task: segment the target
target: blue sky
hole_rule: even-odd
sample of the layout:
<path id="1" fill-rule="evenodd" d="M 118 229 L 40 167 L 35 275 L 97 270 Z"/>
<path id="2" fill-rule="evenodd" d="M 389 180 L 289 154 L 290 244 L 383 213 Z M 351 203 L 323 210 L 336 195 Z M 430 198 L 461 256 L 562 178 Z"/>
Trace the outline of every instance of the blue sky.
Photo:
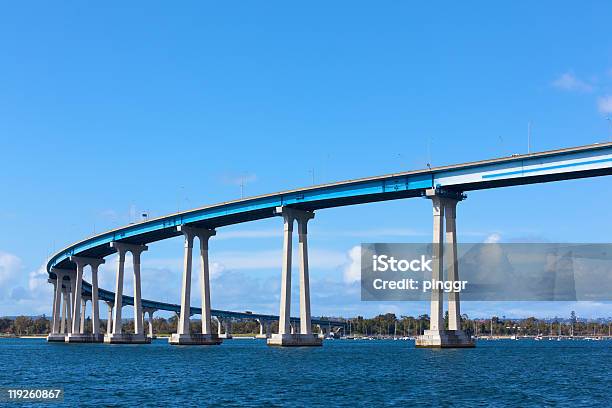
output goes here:
<path id="1" fill-rule="evenodd" d="M 92 4 L 39 2 L 1 5 L 0 14 L 0 273 L 0 314 L 50 313 L 51 297 L 42 266 L 51 251 L 100 231 L 128 223 L 145 210 L 153 216 L 240 197 L 242 179 L 246 196 L 313 184 L 326 182 L 424 167 L 428 161 L 439 166 L 527 151 L 527 122 L 532 122 L 532 150 L 543 150 L 606 141 L 612 134 L 612 69 L 611 4 L 604 2 L 547 2 L 500 5 L 490 3 L 421 5 L 398 2 L 350 2 L 288 4 L 284 2 L 240 3 L 184 2 L 179 6 L 158 2 Z M 415 199 L 320 211 L 311 227 L 312 305 L 314 315 L 368 315 L 388 311 L 404 314 L 423 313 L 427 305 L 407 303 L 361 303 L 353 278 L 355 247 L 362 242 L 422 242 L 431 238 L 430 202 Z M 459 209 L 459 240 L 478 243 L 495 233 L 503 240 L 542 240 L 564 242 L 610 242 L 611 221 L 607 208 L 612 196 L 612 177 L 471 193 Z M 274 219 L 220 230 L 211 245 L 213 308 L 277 312 L 282 223 Z M 178 302 L 182 245 L 180 239 L 154 244 L 143 258 L 143 296 Z M 463 308 L 468 314 L 567 315 L 572 308 L 585 316 L 611 316 L 610 304 L 466 304 Z M 100 278 L 110 288 L 113 277 L 111 257 Z"/>

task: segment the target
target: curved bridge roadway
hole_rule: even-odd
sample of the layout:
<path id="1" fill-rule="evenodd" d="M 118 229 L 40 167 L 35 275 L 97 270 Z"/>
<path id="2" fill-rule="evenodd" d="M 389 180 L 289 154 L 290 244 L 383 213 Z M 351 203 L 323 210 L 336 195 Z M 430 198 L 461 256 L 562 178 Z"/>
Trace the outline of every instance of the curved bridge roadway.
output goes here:
<path id="1" fill-rule="evenodd" d="M 114 253 L 112 242 L 141 245 L 182 235 L 177 227 L 186 226 L 211 229 L 268 218 L 278 215 L 279 207 L 311 212 L 327 208 L 423 196 L 429 191 L 447 194 L 458 194 L 459 201 L 463 192 L 475 190 L 579 178 L 612 175 L 612 142 L 590 145 L 461 164 L 352 180 L 304 188 L 230 201 L 173 214 L 111 230 L 75 243 L 53 255 L 48 262 L 47 269 L 51 279 L 55 279 L 54 269 L 73 270 L 77 268 L 71 257 L 103 258 Z M 177 312 L 181 306 L 142 299 L 142 307 Z M 263 315 L 250 315 L 245 313 L 216 311 L 229 317 L 245 317 L 256 318 Z M 113 300 L 114 293 L 99 289 L 99 297 L 103 300 Z M 91 285 L 83 282 L 83 291 L 91 293 Z M 133 298 L 124 296 L 124 303 L 132 304 Z M 191 307 L 191 314 L 199 314 L 200 309 Z M 328 322 L 312 320 L 315 324 Z"/>

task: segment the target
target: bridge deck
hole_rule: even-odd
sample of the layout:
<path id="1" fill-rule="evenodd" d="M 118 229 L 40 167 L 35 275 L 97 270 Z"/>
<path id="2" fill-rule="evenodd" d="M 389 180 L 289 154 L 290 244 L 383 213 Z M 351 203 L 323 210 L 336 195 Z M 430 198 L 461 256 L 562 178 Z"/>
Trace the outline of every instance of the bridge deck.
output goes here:
<path id="1" fill-rule="evenodd" d="M 460 164 L 359 179 L 309 187 L 225 202 L 177 213 L 122 227 L 87 238 L 71 245 L 55 254 L 48 262 L 47 269 L 50 276 L 55 279 L 52 268 L 73 269 L 77 267 L 69 260 L 72 255 L 101 258 L 114 253 L 109 243 L 116 241 L 138 244 L 145 244 L 181 235 L 176 227 L 184 224 L 212 228 L 273 217 L 275 207 L 288 206 L 308 210 L 317 210 L 333 207 L 422 196 L 427 189 L 442 188 L 458 192 L 607 175 L 612 174 L 612 142 L 590 145 Z M 175 310 L 176 305 L 147 301 L 146 308 L 155 304 L 164 306 L 165 310 Z"/>
<path id="2" fill-rule="evenodd" d="M 585 146 L 433 168 L 340 182 L 292 190 L 216 204 L 186 211 L 119 228 L 93 236 L 73 244 L 54 255 L 48 262 L 47 269 L 51 274 L 51 268 L 75 269 L 75 265 L 68 260 L 70 256 L 104 257 L 115 252 L 109 242 L 120 241 L 138 244 L 145 244 L 181 235 L 175 228 L 183 223 L 212 228 L 273 217 L 275 207 L 287 205 L 305 210 L 316 210 L 340 206 L 421 196 L 426 189 L 440 187 L 463 192 L 473 190 L 606 175 L 612 174 L 612 142 Z"/>

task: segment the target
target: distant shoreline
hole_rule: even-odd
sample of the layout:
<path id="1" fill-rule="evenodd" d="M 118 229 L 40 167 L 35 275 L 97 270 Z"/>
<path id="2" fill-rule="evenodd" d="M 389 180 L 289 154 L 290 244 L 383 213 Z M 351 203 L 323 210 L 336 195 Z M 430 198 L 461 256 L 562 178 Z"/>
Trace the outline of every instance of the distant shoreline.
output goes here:
<path id="1" fill-rule="evenodd" d="M 15 338 L 24 339 L 46 339 L 48 334 L 38 334 L 36 335 L 23 335 L 19 336 L 15 335 L 0 335 L 0 339 L 17 339 Z M 233 334 L 232 336 L 235 338 L 255 338 L 256 334 Z M 155 336 L 155 338 L 167 338 L 171 336 L 168 334 L 160 334 Z"/>
<path id="2" fill-rule="evenodd" d="M 44 334 L 40 334 L 36 335 L 25 335 L 21 336 L 13 335 L 0 335 L 0 339 L 13 339 L 17 338 L 22 339 L 46 339 L 48 335 Z"/>

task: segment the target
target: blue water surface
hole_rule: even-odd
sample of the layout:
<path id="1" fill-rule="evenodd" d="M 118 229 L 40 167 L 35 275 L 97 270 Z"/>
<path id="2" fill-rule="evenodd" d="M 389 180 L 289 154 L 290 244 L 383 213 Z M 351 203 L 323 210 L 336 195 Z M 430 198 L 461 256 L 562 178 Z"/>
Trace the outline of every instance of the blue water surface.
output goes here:
<path id="1" fill-rule="evenodd" d="M 475 349 L 415 349 L 413 341 L 374 340 L 328 340 L 319 348 L 270 348 L 261 340 L 234 339 L 225 341 L 221 346 L 169 346 L 165 339 L 155 340 L 149 345 L 62 344 L 48 343 L 42 339 L 0 339 L 0 387 L 64 387 L 65 393 L 64 403 L 36 403 L 35 406 L 219 406 L 288 406 L 292 407 L 321 406 L 331 407 L 384 406 L 610 406 L 612 379 L 612 341 L 589 341 L 573 340 L 553 341 L 513 340 L 480 341 Z M 5 406 L 18 406 L 14 402 Z"/>

